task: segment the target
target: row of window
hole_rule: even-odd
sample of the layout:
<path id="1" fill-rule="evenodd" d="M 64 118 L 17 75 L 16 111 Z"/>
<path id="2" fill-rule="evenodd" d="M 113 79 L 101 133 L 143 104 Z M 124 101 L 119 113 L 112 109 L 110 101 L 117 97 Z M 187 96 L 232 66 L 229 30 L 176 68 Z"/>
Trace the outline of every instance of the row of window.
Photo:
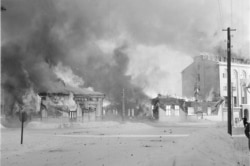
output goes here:
<path id="1" fill-rule="evenodd" d="M 247 75 L 246 71 L 242 70 L 240 77 L 242 79 L 246 79 L 247 77 Z M 233 70 L 233 76 L 232 74 L 233 79 L 239 78 L 238 77 L 238 72 L 235 70 Z M 227 78 L 227 70 L 226 68 L 222 74 L 222 77 L 225 78 Z"/>
<path id="2" fill-rule="evenodd" d="M 232 103 L 231 103 L 234 107 L 238 107 L 239 105 L 238 101 L 236 96 L 234 96 L 232 100 Z M 243 104 L 247 104 L 247 98 L 246 97 L 242 97 L 241 99 L 241 103 Z M 227 100 L 227 96 L 223 97 L 225 98 L 225 106 L 229 105 L 228 104 Z"/>
<path id="3" fill-rule="evenodd" d="M 227 91 L 227 86 L 224 86 L 223 89 L 225 91 Z M 232 90 L 235 91 L 236 91 L 236 87 L 232 87 Z"/>
<path id="4" fill-rule="evenodd" d="M 178 105 L 174 105 L 174 107 L 170 105 L 167 105 L 166 108 L 166 116 L 179 116 L 179 111 L 180 109 Z"/>

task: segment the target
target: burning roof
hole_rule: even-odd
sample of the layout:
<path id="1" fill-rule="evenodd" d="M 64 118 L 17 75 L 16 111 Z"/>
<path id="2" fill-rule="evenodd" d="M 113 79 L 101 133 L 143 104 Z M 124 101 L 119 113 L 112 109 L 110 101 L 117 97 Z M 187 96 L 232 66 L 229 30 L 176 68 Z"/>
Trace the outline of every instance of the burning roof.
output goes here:
<path id="1" fill-rule="evenodd" d="M 56 88 L 46 92 L 42 92 L 38 93 L 41 95 L 48 94 L 55 94 L 70 95 L 68 94 L 73 93 L 75 95 L 85 95 L 100 96 L 104 96 L 104 94 L 99 92 L 94 91 L 87 88 L 83 88 L 68 86 L 60 87 L 60 86 Z"/>

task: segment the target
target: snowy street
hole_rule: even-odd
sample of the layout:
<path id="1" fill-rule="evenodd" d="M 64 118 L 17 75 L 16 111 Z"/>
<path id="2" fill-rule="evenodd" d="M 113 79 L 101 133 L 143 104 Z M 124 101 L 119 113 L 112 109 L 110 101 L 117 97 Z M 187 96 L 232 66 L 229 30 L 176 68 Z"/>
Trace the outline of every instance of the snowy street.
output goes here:
<path id="1" fill-rule="evenodd" d="M 213 165 L 222 166 L 249 165 L 249 156 L 247 146 L 247 139 L 242 134 L 242 128 L 234 129 L 234 135 L 233 139 L 227 134 L 225 125 L 220 125 L 213 123 L 177 123 L 173 124 L 167 123 L 137 123 L 127 122 L 123 123 L 113 122 L 100 122 L 78 123 L 66 128 L 57 129 L 55 124 L 51 125 L 38 122 L 31 122 L 24 130 L 24 142 L 22 146 L 20 143 L 20 128 L 12 129 L 3 128 L 1 131 L 1 166 L 25 166 L 34 165 L 38 166 L 85 165 L 108 165 L 145 165 L 194 166 L 206 166 Z"/>

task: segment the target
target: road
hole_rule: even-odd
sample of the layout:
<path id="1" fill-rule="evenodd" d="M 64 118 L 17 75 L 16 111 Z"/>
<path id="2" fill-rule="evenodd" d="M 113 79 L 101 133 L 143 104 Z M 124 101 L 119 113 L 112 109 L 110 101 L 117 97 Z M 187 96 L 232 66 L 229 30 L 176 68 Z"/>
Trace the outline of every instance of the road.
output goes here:
<path id="1" fill-rule="evenodd" d="M 153 123 L 115 123 L 111 125 L 99 123 L 98 125 L 83 127 L 78 127 L 55 129 L 43 129 L 25 128 L 24 133 L 24 144 L 20 145 L 20 129 L 2 129 L 1 134 L 1 166 L 25 166 L 34 165 L 39 166 L 84 165 L 134 165 L 173 165 L 177 161 L 170 158 L 181 152 L 180 151 L 183 144 L 192 134 L 197 133 L 210 128 L 217 128 L 216 124 L 197 124 L 191 123 L 175 124 Z M 248 153 L 247 148 L 247 142 L 241 133 L 241 129 L 234 130 L 235 137 L 233 142 L 238 162 L 242 165 L 250 163 L 245 156 L 241 157 L 242 154 Z M 165 163 L 170 160 L 172 163 Z"/>

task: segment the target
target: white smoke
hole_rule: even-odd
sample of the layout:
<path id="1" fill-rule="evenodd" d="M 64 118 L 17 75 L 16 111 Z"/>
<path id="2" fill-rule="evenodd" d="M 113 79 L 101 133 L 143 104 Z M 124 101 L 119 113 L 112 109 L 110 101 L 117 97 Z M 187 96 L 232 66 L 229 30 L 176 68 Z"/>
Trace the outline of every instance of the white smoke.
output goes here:
<path id="1" fill-rule="evenodd" d="M 80 0 L 62 0 L 58 1 L 42 0 L 24 0 L 20 1 L 2 0 L 2 4 L 9 10 L 2 15 L 1 26 L 4 47 L 2 57 L 4 61 L 2 70 L 4 74 L 10 76 L 4 83 L 6 89 L 13 86 L 15 90 L 8 92 L 15 97 L 19 89 L 26 88 L 26 81 L 20 79 L 25 75 L 21 71 L 23 67 L 29 72 L 30 80 L 38 90 L 48 90 L 53 88 L 48 88 L 48 84 L 53 81 L 54 74 L 68 85 L 78 87 L 84 84 L 99 90 L 115 94 L 113 82 L 120 80 L 116 86 L 119 90 L 122 83 L 129 78 L 123 79 L 117 76 L 123 75 L 125 69 L 128 76 L 130 74 L 133 83 L 143 88 L 145 93 L 154 95 L 158 93 L 181 94 L 181 84 L 180 71 L 193 61 L 189 57 L 197 56 L 200 52 L 212 52 L 215 47 L 219 45 L 222 49 L 226 49 L 226 33 L 221 30 L 230 26 L 238 30 L 233 35 L 232 42 L 233 46 L 232 51 L 249 57 L 249 8 L 250 4 L 248 0 L 232 1 L 232 11 L 229 0 L 221 0 L 221 10 L 219 10 L 217 1 L 195 0 L 184 1 L 176 0 L 153 1 L 137 0 L 104 0 L 100 1 Z M 113 54 L 116 48 L 120 48 L 119 42 L 127 43 L 126 54 L 130 59 L 125 59 L 124 48 L 119 52 L 122 58 L 116 66 Z M 45 62 L 51 65 L 55 65 L 53 72 L 43 67 Z M 117 65 L 122 67 L 122 72 L 112 72 L 118 69 Z M 75 73 L 83 75 L 84 80 Z M 121 65 L 124 63 L 130 63 L 127 65 Z"/>
<path id="2" fill-rule="evenodd" d="M 69 85 L 73 87 L 79 87 L 84 85 L 84 82 L 82 78 L 74 74 L 70 67 L 64 66 L 63 67 L 62 63 L 58 63 L 57 66 L 54 67 L 54 72 L 58 78 L 62 80 L 66 85 Z"/>
<path id="3" fill-rule="evenodd" d="M 190 55 L 171 49 L 164 45 L 153 46 L 141 45 L 137 45 L 134 49 L 130 49 L 129 54 L 131 60 L 129 66 L 128 75 L 131 75 L 133 83 L 142 87 L 143 87 L 145 93 L 154 98 L 158 93 L 165 94 L 170 94 L 175 95 L 173 94 L 181 95 L 181 71 L 191 63 L 192 59 Z"/>

